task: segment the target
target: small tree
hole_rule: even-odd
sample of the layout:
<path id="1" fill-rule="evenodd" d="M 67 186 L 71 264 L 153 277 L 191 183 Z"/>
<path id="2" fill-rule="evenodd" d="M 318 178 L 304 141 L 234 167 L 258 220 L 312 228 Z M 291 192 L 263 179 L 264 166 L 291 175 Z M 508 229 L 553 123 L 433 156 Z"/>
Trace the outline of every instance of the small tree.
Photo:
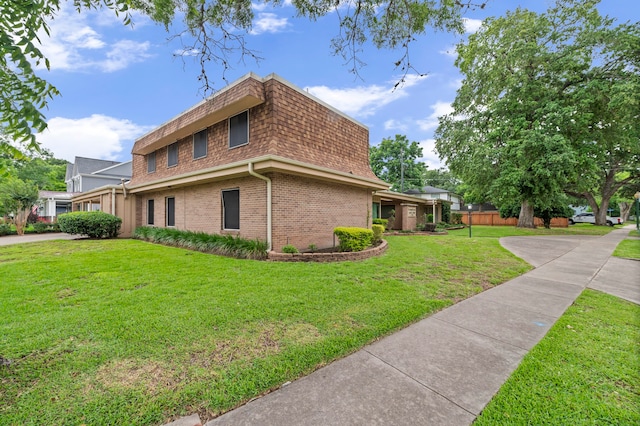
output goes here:
<path id="1" fill-rule="evenodd" d="M 13 222 L 16 227 L 16 231 L 18 235 L 23 235 L 25 225 L 30 214 L 39 197 L 37 188 L 34 184 L 10 177 L 0 184 L 0 212 L 4 215 L 13 215 Z"/>

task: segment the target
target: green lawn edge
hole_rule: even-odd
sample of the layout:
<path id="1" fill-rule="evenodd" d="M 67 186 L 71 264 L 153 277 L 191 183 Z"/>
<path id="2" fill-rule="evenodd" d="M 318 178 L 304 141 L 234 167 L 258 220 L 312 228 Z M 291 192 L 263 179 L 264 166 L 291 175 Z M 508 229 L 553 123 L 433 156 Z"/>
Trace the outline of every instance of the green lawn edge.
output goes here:
<path id="1" fill-rule="evenodd" d="M 546 335 L 524 358 L 522 362 L 475 421 L 474 425 L 518 424 L 591 425 L 640 425 L 640 310 L 640 306 L 594 290 L 586 289 Z"/>

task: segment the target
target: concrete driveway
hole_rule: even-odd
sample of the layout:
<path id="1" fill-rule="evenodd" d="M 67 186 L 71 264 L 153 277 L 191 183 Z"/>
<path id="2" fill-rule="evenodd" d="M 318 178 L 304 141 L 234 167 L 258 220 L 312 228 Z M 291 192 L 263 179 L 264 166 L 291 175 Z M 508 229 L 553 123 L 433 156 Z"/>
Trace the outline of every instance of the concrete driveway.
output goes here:
<path id="1" fill-rule="evenodd" d="M 21 236 L 16 235 L 12 235 L 4 236 L 0 237 L 0 246 L 4 246 L 8 245 L 52 240 L 70 240 L 82 238 L 76 235 L 72 235 L 64 233 L 45 233 L 43 234 L 28 234 Z"/>

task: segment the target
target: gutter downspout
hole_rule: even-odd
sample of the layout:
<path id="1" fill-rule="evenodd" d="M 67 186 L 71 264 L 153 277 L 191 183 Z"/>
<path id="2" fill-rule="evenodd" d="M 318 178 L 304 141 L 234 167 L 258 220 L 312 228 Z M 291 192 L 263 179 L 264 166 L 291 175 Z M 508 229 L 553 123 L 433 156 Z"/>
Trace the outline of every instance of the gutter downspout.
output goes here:
<path id="1" fill-rule="evenodd" d="M 125 179 L 123 178 L 121 178 L 121 183 L 123 190 L 123 194 L 125 200 L 127 197 L 126 189 L 125 184 Z"/>
<path id="2" fill-rule="evenodd" d="M 115 202 L 116 194 L 116 188 L 114 187 L 112 188 L 111 203 L 111 214 L 115 216 L 116 212 L 115 206 L 116 200 Z"/>
<path id="3" fill-rule="evenodd" d="M 248 168 L 249 174 L 260 179 L 265 181 L 267 184 L 267 235 L 268 252 L 272 250 L 272 188 L 272 184 L 271 179 L 265 176 L 261 175 L 254 171 L 252 162 L 248 162 Z"/>

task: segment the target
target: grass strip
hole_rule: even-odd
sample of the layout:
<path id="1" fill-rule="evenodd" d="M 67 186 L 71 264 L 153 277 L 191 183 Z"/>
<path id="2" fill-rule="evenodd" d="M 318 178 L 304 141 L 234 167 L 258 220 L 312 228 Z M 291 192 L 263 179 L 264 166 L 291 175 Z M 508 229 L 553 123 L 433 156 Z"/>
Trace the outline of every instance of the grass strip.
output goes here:
<path id="1" fill-rule="evenodd" d="M 530 352 L 477 419 L 474 425 L 514 424 L 595 425 L 636 425 L 640 423 L 640 306 L 594 290 L 586 290 L 558 321 L 541 342 Z"/>

